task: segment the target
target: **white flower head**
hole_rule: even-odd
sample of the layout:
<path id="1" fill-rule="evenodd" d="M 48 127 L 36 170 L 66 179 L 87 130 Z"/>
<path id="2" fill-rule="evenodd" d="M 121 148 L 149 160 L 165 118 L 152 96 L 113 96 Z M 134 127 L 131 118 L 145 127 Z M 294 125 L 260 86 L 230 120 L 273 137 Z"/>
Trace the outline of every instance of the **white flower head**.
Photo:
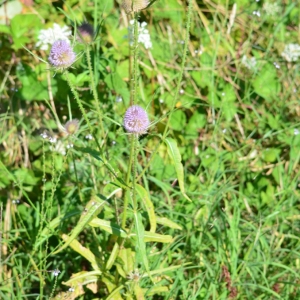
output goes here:
<path id="1" fill-rule="evenodd" d="M 294 44 L 293 43 L 285 45 L 284 51 L 281 54 L 281 55 L 286 61 L 291 62 L 295 61 L 299 58 L 300 54 L 300 45 L 298 44 Z"/>
<path id="2" fill-rule="evenodd" d="M 141 22 L 143 23 L 138 22 L 138 43 L 139 43 L 143 44 L 146 49 L 148 49 L 152 48 L 152 44 L 151 39 L 149 32 L 146 28 L 147 24 L 146 22 Z M 133 46 L 134 42 L 134 24 L 135 20 L 134 19 L 129 21 L 130 24 L 128 28 L 129 36 L 128 35 L 130 47 L 131 46 Z"/>
<path id="3" fill-rule="evenodd" d="M 257 62 L 255 57 L 248 58 L 246 55 L 243 55 L 241 62 L 242 64 L 243 65 L 250 70 L 255 71 L 256 69 Z"/>
<path id="4" fill-rule="evenodd" d="M 266 15 L 273 16 L 274 16 L 280 12 L 281 8 L 277 3 L 273 3 L 265 2 L 263 6 L 263 10 L 265 11 Z"/>
<path id="5" fill-rule="evenodd" d="M 72 33 L 70 29 L 65 25 L 66 26 L 61 27 L 58 24 L 54 23 L 52 28 L 44 29 L 40 30 L 38 37 L 38 41 L 35 46 L 41 49 L 42 50 L 48 50 L 49 46 L 53 44 L 56 40 L 64 40 L 70 43 L 69 38 Z"/>

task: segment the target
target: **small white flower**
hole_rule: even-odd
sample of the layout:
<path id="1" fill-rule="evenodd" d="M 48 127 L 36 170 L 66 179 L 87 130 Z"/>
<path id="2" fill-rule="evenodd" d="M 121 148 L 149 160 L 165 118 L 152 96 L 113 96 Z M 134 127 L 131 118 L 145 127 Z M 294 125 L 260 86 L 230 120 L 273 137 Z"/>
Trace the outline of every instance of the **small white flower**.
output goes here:
<path id="1" fill-rule="evenodd" d="M 221 95 L 224 96 L 225 96 L 225 92 L 222 92 Z"/>
<path id="2" fill-rule="evenodd" d="M 55 137 L 49 137 L 49 139 L 50 143 L 56 144 L 55 143 L 57 142 L 57 138 Z"/>
<path id="3" fill-rule="evenodd" d="M 66 25 L 62 27 L 61 28 L 59 24 L 54 23 L 52 28 L 44 29 L 40 30 L 38 37 L 38 41 L 35 46 L 41 49 L 42 50 L 48 50 L 49 46 L 53 44 L 56 40 L 64 40 L 68 42 L 72 32 L 71 31 Z"/>
<path id="4" fill-rule="evenodd" d="M 67 149 L 73 148 L 75 146 L 71 143 L 67 145 Z"/>
<path id="5" fill-rule="evenodd" d="M 184 90 L 182 89 L 181 88 L 179 92 L 181 95 L 184 94 Z"/>
<path id="6" fill-rule="evenodd" d="M 299 129 L 295 128 L 294 131 L 294 135 L 299 135 L 300 132 Z"/>
<path id="7" fill-rule="evenodd" d="M 292 44 L 287 44 L 284 49 L 284 50 L 281 54 L 281 56 L 285 58 L 288 62 L 292 62 L 297 60 L 299 58 L 300 54 L 300 46 L 299 44 L 295 44 L 291 43 Z"/>
<path id="8" fill-rule="evenodd" d="M 14 200 L 12 200 L 12 203 L 15 204 L 19 204 L 20 202 L 20 200 L 18 199 Z"/>
<path id="9" fill-rule="evenodd" d="M 60 270 L 56 269 L 52 271 L 52 274 L 57 277 L 61 272 Z"/>
<path id="10" fill-rule="evenodd" d="M 250 70 L 254 71 L 256 70 L 256 66 L 257 62 L 255 57 L 248 58 L 245 54 L 242 58 L 241 62 L 244 66 Z"/>
<path id="11" fill-rule="evenodd" d="M 39 135 L 44 139 L 48 138 L 48 136 L 46 132 L 44 132 Z"/>
<path id="12" fill-rule="evenodd" d="M 159 101 L 161 104 L 165 102 L 164 101 L 163 99 L 159 99 Z"/>
<path id="13" fill-rule="evenodd" d="M 87 139 L 92 140 L 93 138 L 91 134 L 89 134 L 84 137 Z"/>
<path id="14" fill-rule="evenodd" d="M 121 96 L 117 96 L 116 98 L 116 102 L 119 103 L 123 101 L 122 97 Z"/>
<path id="15" fill-rule="evenodd" d="M 72 287 L 70 287 L 68 291 L 70 292 L 74 292 L 76 290 Z"/>
<path id="16" fill-rule="evenodd" d="M 280 65 L 276 62 L 274 62 L 273 65 L 274 65 L 276 69 L 280 69 Z"/>
<path id="17" fill-rule="evenodd" d="M 262 16 L 261 15 L 259 11 L 253 11 L 253 15 L 256 15 L 258 17 Z"/>
<path id="18" fill-rule="evenodd" d="M 148 49 L 152 48 L 152 44 L 151 39 L 149 32 L 146 28 L 147 24 L 146 22 L 142 22 L 141 25 L 138 21 L 138 43 L 139 43 L 143 44 L 146 49 Z M 134 42 L 134 24 L 135 20 L 134 19 L 129 21 L 130 25 L 128 28 L 129 36 L 128 35 L 130 47 L 131 46 L 133 46 Z"/>

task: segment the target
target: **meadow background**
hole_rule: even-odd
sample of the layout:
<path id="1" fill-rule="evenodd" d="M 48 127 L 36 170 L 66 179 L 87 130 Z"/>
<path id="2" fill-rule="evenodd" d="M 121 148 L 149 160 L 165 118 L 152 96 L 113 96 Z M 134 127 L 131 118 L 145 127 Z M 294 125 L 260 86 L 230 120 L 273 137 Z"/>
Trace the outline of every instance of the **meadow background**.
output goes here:
<path id="1" fill-rule="evenodd" d="M 0 299 L 300 299 L 300 204 L 299 200 L 300 116 L 299 96 L 300 18 L 300 1 L 206 1 L 157 0 L 144 10 L 127 14 L 120 2 L 108 0 L 92 0 L 43 1 L 19 0 L 0 3 L 0 148 L 0 219 L 1 223 L 0 268 Z M 52 69 L 47 62 L 51 46 L 42 50 L 40 32 L 53 27 L 54 23 L 70 32 L 69 39 L 76 53 L 76 60 L 68 72 Z M 126 132 L 123 127 L 123 116 L 133 100 L 147 111 L 151 124 L 146 133 L 137 137 Z M 131 38 L 128 27 L 135 16 L 147 31 L 152 41 L 146 45 Z M 78 37 L 78 29 L 83 22 L 89 22 L 95 31 L 90 43 L 82 43 Z M 68 120 L 79 119 L 79 128 L 74 135 L 64 133 L 61 128 Z M 78 96 L 86 114 L 82 113 L 74 94 Z"/>

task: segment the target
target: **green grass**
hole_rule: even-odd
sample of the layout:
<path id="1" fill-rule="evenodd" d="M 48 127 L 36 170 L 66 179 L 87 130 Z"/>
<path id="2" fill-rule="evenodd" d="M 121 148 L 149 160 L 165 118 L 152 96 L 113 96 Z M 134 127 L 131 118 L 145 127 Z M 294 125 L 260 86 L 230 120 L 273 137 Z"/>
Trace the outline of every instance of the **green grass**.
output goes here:
<path id="1" fill-rule="evenodd" d="M 278 299 L 300 299 L 300 240 L 299 173 L 300 145 L 299 98 L 299 58 L 289 62 L 283 55 L 286 45 L 299 43 L 299 2 L 276 2 L 270 12 L 266 3 L 238 0 L 235 14 L 233 1 L 188 1 L 192 4 L 190 17 L 187 3 L 178 0 L 158 0 L 137 15 L 140 22 L 146 21 L 153 47 L 148 50 L 135 38 L 131 47 L 128 42 L 128 22 L 134 16 L 127 15 L 118 3 L 111 1 L 69 1 L 52 3 L 40 1 L 26 7 L 18 14 L 0 25 L 0 54 L 2 67 L 0 73 L 0 232 L 0 299 Z M 54 22 L 72 28 L 71 42 L 78 59 L 67 72 L 53 69 L 47 63 L 50 49 L 42 50 L 35 46 L 40 29 L 51 28 Z M 137 136 L 126 133 L 123 127 L 123 115 L 132 103 L 145 107 L 151 122 L 147 134 Z M 96 33 L 94 41 L 89 46 L 81 44 L 76 38 L 78 27 L 85 20 L 92 24 Z M 80 121 L 79 129 L 73 137 L 62 132 L 61 126 L 74 117 Z M 40 136 L 44 132 L 58 141 L 53 144 Z M 252 13 L 259 11 L 260 17 Z"/>

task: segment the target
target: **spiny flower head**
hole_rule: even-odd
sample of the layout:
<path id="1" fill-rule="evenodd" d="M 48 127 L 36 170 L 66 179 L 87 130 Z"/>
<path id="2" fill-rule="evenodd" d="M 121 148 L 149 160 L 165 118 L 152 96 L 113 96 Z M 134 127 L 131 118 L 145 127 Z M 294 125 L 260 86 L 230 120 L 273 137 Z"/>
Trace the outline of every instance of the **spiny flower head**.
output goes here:
<path id="1" fill-rule="evenodd" d="M 131 105 L 127 110 L 124 117 L 124 127 L 127 132 L 137 134 L 142 134 L 146 132 L 150 124 L 148 116 L 146 111 L 141 107 L 137 105 Z"/>
<path id="2" fill-rule="evenodd" d="M 78 39 L 80 42 L 89 44 L 89 43 L 93 42 L 94 36 L 94 30 L 92 26 L 88 23 L 84 23 L 78 27 Z"/>
<path id="3" fill-rule="evenodd" d="M 64 69 L 70 67 L 73 63 L 75 61 L 76 55 L 71 46 L 67 41 L 63 40 L 58 40 L 53 43 L 48 60 L 53 67 Z"/>
<path id="4" fill-rule="evenodd" d="M 79 127 L 79 121 L 76 119 L 75 119 L 68 121 L 64 126 L 64 130 L 68 135 L 72 135 L 75 134 Z"/>

